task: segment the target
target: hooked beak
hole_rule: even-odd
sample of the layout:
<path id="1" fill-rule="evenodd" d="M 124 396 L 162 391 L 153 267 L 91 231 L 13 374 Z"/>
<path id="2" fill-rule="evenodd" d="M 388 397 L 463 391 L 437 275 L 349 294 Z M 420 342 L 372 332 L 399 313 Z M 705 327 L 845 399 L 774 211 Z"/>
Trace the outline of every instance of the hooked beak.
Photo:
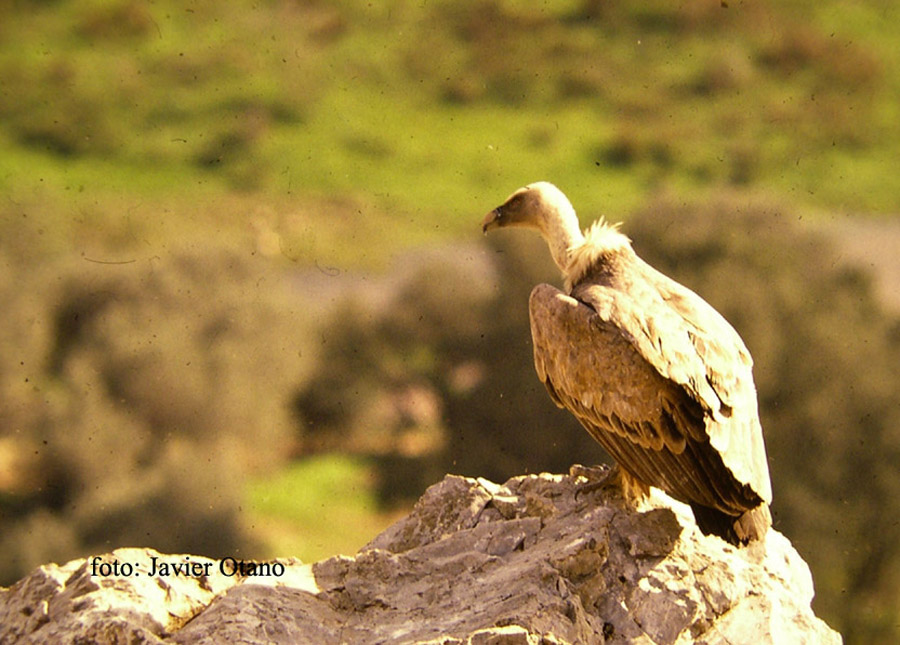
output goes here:
<path id="1" fill-rule="evenodd" d="M 501 207 L 497 207 L 486 215 L 482 223 L 482 230 L 485 235 L 488 231 L 501 225 L 500 221 L 502 216 Z"/>

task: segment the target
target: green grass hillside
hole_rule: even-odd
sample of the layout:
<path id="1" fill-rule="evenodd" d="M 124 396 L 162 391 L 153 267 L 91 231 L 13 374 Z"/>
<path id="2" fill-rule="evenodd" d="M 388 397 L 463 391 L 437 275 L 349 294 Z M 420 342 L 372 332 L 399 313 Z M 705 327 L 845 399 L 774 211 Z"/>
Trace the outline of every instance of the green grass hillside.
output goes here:
<path id="1" fill-rule="evenodd" d="M 647 3 L 576 1 L 533 3 L 516 1 L 363 3 L 310 1 L 150 3 L 137 0 L 80 2 L 7 0 L 0 5 L 0 179 L 3 246 L 25 261 L 64 252 L 129 254 L 190 235 L 240 244 L 260 221 L 281 236 L 283 251 L 292 259 L 330 258 L 340 264 L 377 264 L 394 250 L 420 242 L 472 233 L 473 216 L 523 182 L 546 177 L 563 185 L 584 213 L 626 213 L 655 191 L 697 194 L 724 183 L 782 195 L 804 211 L 897 212 L 900 178 L 891 166 L 900 156 L 900 46 L 895 35 L 899 9 L 892 3 L 743 2 Z"/>

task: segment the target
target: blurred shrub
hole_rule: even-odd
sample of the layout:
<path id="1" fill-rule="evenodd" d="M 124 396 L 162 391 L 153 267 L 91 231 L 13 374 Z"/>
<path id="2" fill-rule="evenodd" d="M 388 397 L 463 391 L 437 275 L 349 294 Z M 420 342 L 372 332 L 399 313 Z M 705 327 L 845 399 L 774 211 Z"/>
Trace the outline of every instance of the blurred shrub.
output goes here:
<path id="1" fill-rule="evenodd" d="M 105 39 L 128 39 L 142 37 L 156 31 L 153 17 L 146 5 L 135 0 L 124 0 L 126 1 L 107 4 L 88 10 L 82 18 L 78 31 L 85 39 L 93 41 Z"/>
<path id="2" fill-rule="evenodd" d="M 355 296 L 339 308 L 327 326 L 321 371 L 295 399 L 311 445 L 329 442 L 374 454 L 381 462 L 381 496 L 388 501 L 413 498 L 445 472 L 502 479 L 518 472 L 567 469 L 572 461 L 595 462 L 603 453 L 571 418 L 557 412 L 534 374 L 528 331 L 527 299 L 532 285 L 553 275 L 546 251 L 538 240 L 515 236 L 490 238 L 490 255 L 471 248 L 453 249 L 410 260 L 396 275 L 387 295 L 366 309 Z"/>
<path id="3" fill-rule="evenodd" d="M 175 253 L 125 264 L 100 264 L 83 258 L 44 267 L 0 285 L 0 298 L 5 315 L 0 341 L 5 360 L 0 368 L 0 462 L 13 468 L 16 476 L 0 480 L 0 519 L 2 523 L 0 579 L 7 583 L 37 564 L 130 545 L 211 555 L 245 554 L 255 546 L 243 529 L 238 511 L 245 473 L 271 469 L 285 462 L 292 452 L 295 431 L 288 396 L 315 354 L 303 340 L 310 337 L 284 272 L 270 262 L 225 252 Z"/>
<path id="4" fill-rule="evenodd" d="M 95 81 L 90 72 L 78 68 L 69 61 L 57 60 L 50 64 L 38 65 L 8 66 L 3 69 L 5 84 L 16 90 L 0 94 L 0 115 L 14 138 L 27 146 L 65 157 L 73 157 L 88 154 L 111 154 L 129 137 L 124 124 L 113 121 L 97 106 L 105 100 L 108 89 Z"/>
<path id="5" fill-rule="evenodd" d="M 895 323 L 878 308 L 865 275 L 843 267 L 833 246 L 776 207 L 727 196 L 699 205 L 659 201 L 629 220 L 626 227 L 645 259 L 702 294 L 734 324 L 751 348 L 775 491 L 775 525 L 794 541 L 815 572 L 818 611 L 852 640 L 868 642 L 896 637 L 890 622 L 897 599 L 900 532 L 894 518 L 900 498 L 900 424 L 896 372 L 900 349 Z M 564 471 L 573 463 L 596 463 L 603 454 L 569 414 L 555 409 L 533 371 L 527 308 L 528 291 L 539 281 L 559 283 L 543 241 L 532 235 L 514 232 L 489 238 L 487 258 L 472 250 L 414 260 L 378 303 L 363 308 L 356 297 L 346 302 L 328 325 L 320 375 L 297 395 L 297 409 L 306 422 L 307 439 L 379 455 L 383 499 L 415 495 L 446 471 L 500 480 L 527 471 Z M 427 413 L 418 416 L 403 404 L 413 392 L 426 393 Z M 433 439 L 411 452 L 406 441 L 428 426 Z"/>

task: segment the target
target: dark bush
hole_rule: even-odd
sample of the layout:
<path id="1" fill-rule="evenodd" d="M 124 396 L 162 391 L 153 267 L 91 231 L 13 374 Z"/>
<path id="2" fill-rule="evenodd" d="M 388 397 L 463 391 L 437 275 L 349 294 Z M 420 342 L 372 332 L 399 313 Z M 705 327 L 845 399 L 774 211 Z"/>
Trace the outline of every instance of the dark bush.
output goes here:
<path id="1" fill-rule="evenodd" d="M 357 304 L 340 308 L 327 327 L 322 376 L 313 378 L 297 398 L 298 411 L 307 424 L 308 441 L 326 435 L 346 446 L 362 446 L 387 466 L 381 475 L 383 499 L 413 498 L 444 472 L 503 479 L 514 473 L 566 470 L 573 459 L 594 464 L 603 454 L 571 418 L 555 409 L 535 376 L 528 327 L 527 299 L 533 283 L 554 277 L 548 255 L 538 239 L 512 236 L 502 239 L 491 238 L 489 255 L 474 249 L 459 249 L 416 259 L 394 279 L 390 297 L 363 313 Z M 405 469 L 408 478 L 395 477 L 403 449 L 414 435 L 420 435 L 420 469 Z M 406 404 L 410 392 L 419 392 L 419 398 L 436 401 L 438 410 Z M 372 434 L 381 432 L 381 441 L 376 444 Z"/>
<path id="2" fill-rule="evenodd" d="M 269 262 L 223 251 L 200 254 L 172 253 L 120 265 L 96 263 L 83 258 L 49 265 L 1 285 L 0 296 L 5 318 L 0 334 L 5 360 L 0 369 L 0 462 L 11 467 L 11 477 L 0 477 L 0 520 L 2 524 L 0 582 L 8 583 L 45 561 L 58 561 L 123 546 L 151 546 L 166 552 L 187 552 L 218 556 L 252 552 L 256 546 L 240 522 L 241 488 L 245 475 L 283 465 L 293 451 L 295 432 L 288 397 L 314 353 L 296 298 L 282 270 Z"/>

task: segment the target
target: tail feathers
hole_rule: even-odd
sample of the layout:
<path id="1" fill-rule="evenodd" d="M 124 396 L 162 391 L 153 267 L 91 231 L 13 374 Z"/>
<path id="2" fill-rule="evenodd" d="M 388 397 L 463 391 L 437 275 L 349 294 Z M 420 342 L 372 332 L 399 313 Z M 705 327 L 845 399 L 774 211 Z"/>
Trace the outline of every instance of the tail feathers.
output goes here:
<path id="1" fill-rule="evenodd" d="M 762 503 L 738 516 L 729 515 L 716 509 L 691 503 L 691 506 L 697 523 L 702 532 L 707 535 L 715 535 L 732 544 L 738 546 L 745 545 L 752 541 L 763 539 L 772 522 L 771 515 L 767 504 Z"/>

